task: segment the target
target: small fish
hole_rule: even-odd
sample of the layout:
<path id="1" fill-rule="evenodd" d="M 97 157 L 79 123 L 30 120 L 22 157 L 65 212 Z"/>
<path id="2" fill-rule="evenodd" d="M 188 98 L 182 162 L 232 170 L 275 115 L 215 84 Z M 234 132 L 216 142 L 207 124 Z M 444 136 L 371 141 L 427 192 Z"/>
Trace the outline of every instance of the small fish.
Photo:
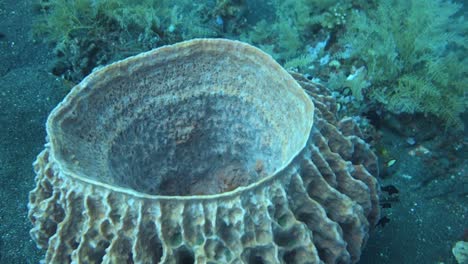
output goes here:
<path id="1" fill-rule="evenodd" d="M 389 167 L 393 166 L 396 162 L 396 160 L 394 159 L 387 162 L 387 167 Z"/>
<path id="2" fill-rule="evenodd" d="M 382 186 L 381 189 L 382 191 L 386 192 L 390 195 L 392 195 L 396 193 L 397 195 L 399 192 L 399 190 L 393 185 L 389 185 L 385 186 Z"/>
<path id="3" fill-rule="evenodd" d="M 412 137 L 408 137 L 406 140 L 407 143 L 412 146 L 412 145 L 416 144 L 416 140 Z"/>
<path id="4" fill-rule="evenodd" d="M 390 222 L 390 220 L 387 216 L 383 216 L 385 217 L 380 218 L 375 227 L 381 226 L 383 229 L 385 225 Z"/>
<path id="5" fill-rule="evenodd" d="M 223 26 L 224 24 L 223 18 L 219 15 L 217 15 L 216 18 L 216 24 L 220 26 Z"/>
<path id="6" fill-rule="evenodd" d="M 391 203 L 383 203 L 381 204 L 382 208 L 391 208 L 391 206 L 392 208 Z"/>

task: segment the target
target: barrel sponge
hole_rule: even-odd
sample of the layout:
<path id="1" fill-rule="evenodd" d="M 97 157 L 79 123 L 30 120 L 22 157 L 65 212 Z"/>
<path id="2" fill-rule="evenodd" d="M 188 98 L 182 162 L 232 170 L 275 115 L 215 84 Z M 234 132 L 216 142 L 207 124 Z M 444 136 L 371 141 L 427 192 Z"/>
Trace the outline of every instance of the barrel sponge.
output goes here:
<path id="1" fill-rule="evenodd" d="M 46 250 L 45 263 L 356 263 L 379 214 L 376 156 L 362 139 L 358 128 L 352 119 L 337 120 L 336 103 L 325 88 L 308 80 L 301 75 L 287 72 L 269 56 L 258 49 L 242 42 L 219 39 L 197 39 L 156 49 L 115 63 L 95 71 L 74 88 L 51 113 L 46 124 L 48 142 L 34 164 L 37 185 L 30 194 L 29 217 L 33 224 L 31 235 L 39 247 Z"/>

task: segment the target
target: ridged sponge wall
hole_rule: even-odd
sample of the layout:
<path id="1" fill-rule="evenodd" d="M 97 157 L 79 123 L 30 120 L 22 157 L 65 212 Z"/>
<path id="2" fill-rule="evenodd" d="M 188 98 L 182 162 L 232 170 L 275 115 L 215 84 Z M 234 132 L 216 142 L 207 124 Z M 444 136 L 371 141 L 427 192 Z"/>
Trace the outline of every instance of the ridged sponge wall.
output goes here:
<path id="1" fill-rule="evenodd" d="M 141 60 L 143 67 L 154 67 L 144 60 L 150 56 L 173 56 L 168 60 L 181 60 L 181 56 L 209 57 L 212 64 L 220 60 L 209 50 L 214 47 L 233 57 L 228 62 L 234 69 L 223 68 L 232 78 L 219 83 L 220 77 L 212 75 L 219 90 L 227 89 L 220 98 L 228 109 L 240 108 L 226 112 L 212 107 L 213 101 L 206 105 L 176 98 L 159 101 L 141 97 L 149 106 L 160 102 L 166 110 L 169 105 L 189 106 L 204 114 L 182 115 L 180 119 L 164 113 L 153 116 L 161 125 L 140 125 L 134 117 L 117 107 L 119 100 L 126 100 L 128 109 L 138 112 L 146 107 L 132 106 L 132 102 L 143 102 L 133 95 L 118 99 L 99 91 L 121 80 L 122 74 L 109 77 L 113 69 L 104 69 L 107 80 L 101 83 L 95 80 L 104 77 L 96 72 L 76 88 L 54 111 L 48 121 L 49 142 L 34 163 L 37 187 L 30 193 L 29 216 L 34 226 L 30 233 L 38 246 L 46 250 L 45 263 L 328 263 L 356 263 L 379 214 L 376 157 L 361 138 L 359 130 L 352 119 L 335 120 L 336 105 L 326 89 L 310 82 L 299 74 L 288 74 L 269 57 L 254 47 L 236 41 L 203 39 L 190 41 L 140 55 L 139 60 L 127 60 L 109 66 L 140 74 L 153 71 L 141 71 L 134 65 Z M 100 135 L 80 135 L 81 129 L 91 123 L 96 127 L 100 126 L 99 116 L 90 122 L 80 116 L 81 111 L 94 112 L 93 103 L 105 99 L 110 101 L 104 107 L 116 109 L 117 113 L 108 114 L 118 129 L 104 132 Z M 260 86 L 257 79 L 263 77 L 254 74 L 249 82 L 248 74 L 270 70 L 269 78 Z M 153 135 L 165 134 L 167 139 L 162 141 L 140 134 L 149 126 Z M 134 137 L 149 140 L 144 148 L 132 149 Z M 187 166 L 172 162 L 171 154 L 179 160 L 188 155 L 194 155 Z M 116 155 L 121 159 L 119 167 L 126 171 L 125 176 L 111 169 L 117 164 L 111 161 Z M 112 151 L 117 142 L 121 151 L 133 152 L 129 157 Z M 237 79 L 253 85 L 244 85 L 239 89 L 231 89 Z M 131 143 L 123 149 L 118 135 L 117 131 Z M 163 148 L 169 157 L 162 157 L 156 151 Z M 151 169 L 132 169 L 131 165 L 147 166 Z M 153 163 L 143 162 L 137 158 L 154 158 Z M 103 156 L 89 157 L 81 153 L 93 153 Z M 237 121 L 229 116 L 242 113 Z M 140 89 L 137 84 L 136 94 L 149 91 Z M 201 165 L 200 155 L 209 163 Z M 226 126 L 239 127 L 235 130 L 226 130 Z M 201 92 L 202 96 L 212 97 L 211 93 Z M 239 100 L 222 99 L 227 95 L 230 99 L 239 96 Z M 185 171 L 183 175 L 176 174 L 177 170 Z M 207 72 L 211 67 L 202 67 Z M 288 117 L 286 111 L 295 116 Z"/>

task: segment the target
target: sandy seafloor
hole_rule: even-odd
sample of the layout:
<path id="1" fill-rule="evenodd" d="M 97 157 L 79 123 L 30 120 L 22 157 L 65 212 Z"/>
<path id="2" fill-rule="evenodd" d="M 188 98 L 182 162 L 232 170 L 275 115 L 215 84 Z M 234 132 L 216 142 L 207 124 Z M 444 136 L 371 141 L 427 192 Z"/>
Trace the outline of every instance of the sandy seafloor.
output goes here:
<path id="1" fill-rule="evenodd" d="M 31 225 L 27 217 L 28 192 L 34 187 L 34 175 L 31 164 L 45 143 L 45 134 L 44 123 L 49 112 L 63 97 L 68 92 L 61 80 L 50 73 L 51 63 L 54 57 L 51 47 L 33 40 L 30 29 L 32 25 L 32 1 L 0 0 L 0 92 L 0 263 L 38 263 L 44 252 L 38 250 L 28 233 Z M 461 239 L 468 226 L 468 181 L 467 170 L 466 137 L 460 141 L 445 138 L 444 132 L 429 128 L 435 135 L 425 138 L 420 138 L 418 143 L 428 149 L 432 159 L 410 155 L 415 146 L 408 145 L 407 138 L 396 133 L 391 128 L 382 127 L 383 142 L 395 163 L 386 173 L 386 177 L 380 179 L 382 185 L 392 184 L 398 188 L 400 193 L 392 198 L 392 208 L 382 209 L 382 215 L 388 216 L 390 222 L 383 227 L 379 227 L 373 232 L 361 257 L 360 264 L 389 263 L 456 263 L 451 251 L 452 246 Z M 419 131 L 427 131 L 428 127 L 421 127 Z"/>

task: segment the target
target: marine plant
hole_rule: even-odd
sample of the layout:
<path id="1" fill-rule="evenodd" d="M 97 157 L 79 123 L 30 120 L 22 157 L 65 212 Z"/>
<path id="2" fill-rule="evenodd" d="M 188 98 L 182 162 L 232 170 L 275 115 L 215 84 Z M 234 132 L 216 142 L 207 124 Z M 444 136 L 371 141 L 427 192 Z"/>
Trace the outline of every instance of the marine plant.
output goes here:
<path id="1" fill-rule="evenodd" d="M 327 80 L 330 87 L 352 94 L 354 107 L 364 111 L 373 107 L 383 108 L 393 113 L 423 113 L 437 116 L 449 126 L 462 127 L 460 116 L 466 109 L 467 60 L 465 56 L 468 42 L 463 33 L 468 31 L 466 21 L 459 14 L 461 5 L 445 0 L 411 1 L 397 0 L 384 1 L 304 0 L 272 0 L 267 2 L 238 0 L 212 0 L 201 3 L 192 1 L 148 0 L 41 0 L 42 17 L 35 30 L 56 44 L 57 62 L 52 70 L 56 73 L 76 82 L 89 73 L 94 67 L 159 46 L 197 37 L 219 37 L 239 39 L 257 46 L 271 55 L 287 68 L 293 68 L 310 74 L 314 77 Z"/>
<path id="2" fill-rule="evenodd" d="M 218 31 L 203 24 L 200 14 L 202 8 L 189 1 L 149 0 L 138 1 L 134 0 L 41 0 L 38 5 L 42 14 L 36 23 L 35 32 L 36 37 L 44 38 L 55 45 L 55 50 L 58 58 L 52 71 L 57 75 L 61 75 L 70 80 L 79 81 L 96 67 L 158 46 L 174 43 L 187 38 L 216 36 Z"/>
<path id="3" fill-rule="evenodd" d="M 347 13 L 352 9 L 353 5 L 360 1 L 352 1 L 330 0 L 326 1 L 312 0 L 273 0 L 268 5 L 263 5 L 265 15 L 259 17 L 258 21 L 252 21 L 251 30 L 241 35 L 241 39 L 264 48 L 275 58 L 283 63 L 290 61 L 289 64 L 295 64 L 300 61 L 307 62 L 300 59 L 307 50 L 307 46 L 312 44 L 315 39 L 318 32 L 324 29 L 327 31 L 335 31 L 345 25 Z"/>
<path id="4" fill-rule="evenodd" d="M 366 97 L 372 102 L 378 102 L 387 110 L 394 113 L 422 113 L 435 116 L 441 119 L 447 126 L 461 128 L 463 124 L 459 115 L 466 110 L 467 102 L 467 85 L 468 81 L 466 52 L 468 40 L 466 36 L 468 25 L 463 16 L 459 16 L 461 5 L 450 1 L 440 0 L 421 1 L 417 0 L 393 0 L 379 2 L 376 10 L 354 10 L 349 18 L 344 37 L 340 39 L 338 43 L 341 48 L 348 47 L 348 53 L 343 52 L 339 55 L 341 59 L 352 65 L 361 65 L 366 68 L 367 76 L 363 81 L 369 81 L 371 85 L 366 92 Z"/>
<path id="5" fill-rule="evenodd" d="M 78 81 L 90 72 L 94 67 L 159 46 L 197 37 L 221 37 L 239 39 L 258 46 L 269 53 L 280 62 L 305 68 L 311 62 L 304 55 L 307 51 L 307 47 L 315 41 L 318 32 L 322 30 L 335 32 L 345 26 L 345 18 L 352 9 L 372 2 L 357 0 L 350 1 L 336 0 L 273 0 L 269 2 L 237 0 L 213 0 L 198 2 L 189 1 L 153 0 L 137 1 L 133 0 L 38 0 L 42 15 L 36 26 L 36 35 L 55 44 L 58 59 L 53 71 L 57 75 L 62 75 L 71 80 Z"/>

